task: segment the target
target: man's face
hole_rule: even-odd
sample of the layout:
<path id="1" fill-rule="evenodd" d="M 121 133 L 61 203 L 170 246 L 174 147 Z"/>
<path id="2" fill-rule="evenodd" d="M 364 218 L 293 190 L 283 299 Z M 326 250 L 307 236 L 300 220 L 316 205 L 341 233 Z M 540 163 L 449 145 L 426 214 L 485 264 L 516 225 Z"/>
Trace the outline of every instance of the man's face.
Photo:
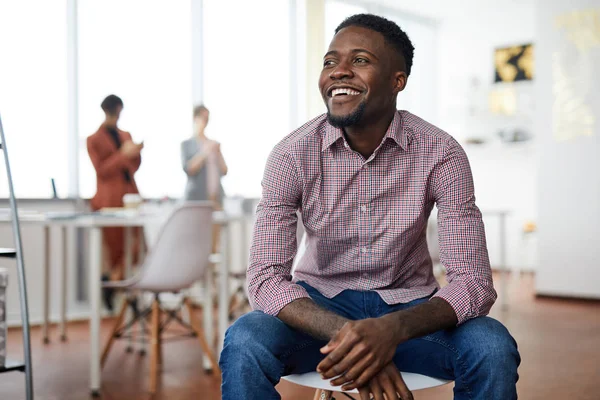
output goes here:
<path id="1" fill-rule="evenodd" d="M 395 109 L 395 101 L 398 92 L 403 89 L 406 82 L 406 74 L 401 71 L 399 57 L 391 47 L 386 44 L 383 35 L 370 29 L 354 26 L 349 26 L 339 31 L 334 37 L 324 58 L 324 63 L 319 82 L 319 87 L 328 111 L 329 122 L 336 127 L 342 127 L 366 124 L 386 114 L 391 108 Z"/>

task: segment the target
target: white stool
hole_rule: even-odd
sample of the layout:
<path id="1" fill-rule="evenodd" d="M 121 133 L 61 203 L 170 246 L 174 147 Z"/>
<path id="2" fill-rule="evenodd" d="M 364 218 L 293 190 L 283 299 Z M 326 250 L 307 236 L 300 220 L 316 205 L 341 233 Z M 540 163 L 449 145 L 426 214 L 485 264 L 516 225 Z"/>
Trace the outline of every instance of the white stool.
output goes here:
<path id="1" fill-rule="evenodd" d="M 320 375 L 316 372 L 309 372 L 309 373 L 284 376 L 282 379 L 299 385 L 317 389 L 314 400 L 330 400 L 334 392 L 342 392 L 341 386 L 332 386 L 329 379 L 322 379 Z M 439 379 L 419 374 L 404 372 L 400 372 L 409 390 L 412 391 L 440 386 L 451 382 L 451 381 Z M 354 389 L 345 393 L 358 393 L 358 390 Z"/>

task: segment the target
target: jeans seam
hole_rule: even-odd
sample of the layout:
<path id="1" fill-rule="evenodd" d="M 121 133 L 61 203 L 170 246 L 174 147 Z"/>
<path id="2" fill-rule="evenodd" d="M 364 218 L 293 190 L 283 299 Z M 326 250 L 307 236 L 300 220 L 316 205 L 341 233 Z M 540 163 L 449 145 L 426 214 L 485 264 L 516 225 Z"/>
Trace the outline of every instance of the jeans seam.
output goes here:
<path id="1" fill-rule="evenodd" d="M 436 343 L 446 348 L 455 354 L 458 363 L 463 371 L 463 375 L 467 376 L 466 375 L 466 365 L 464 364 L 459 352 L 453 347 L 447 343 L 432 336 L 426 336 L 421 338 L 423 339 L 432 342 Z M 464 386 L 466 389 L 469 399 L 473 399 L 471 389 L 465 382 Z"/>

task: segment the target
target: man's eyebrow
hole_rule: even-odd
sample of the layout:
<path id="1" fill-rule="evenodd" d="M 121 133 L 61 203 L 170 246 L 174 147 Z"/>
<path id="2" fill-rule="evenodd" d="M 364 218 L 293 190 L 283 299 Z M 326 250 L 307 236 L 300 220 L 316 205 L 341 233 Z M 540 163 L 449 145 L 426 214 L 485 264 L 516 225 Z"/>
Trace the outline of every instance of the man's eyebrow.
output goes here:
<path id="1" fill-rule="evenodd" d="M 373 53 L 365 49 L 361 48 L 351 49 L 351 53 L 355 54 L 358 53 L 366 53 L 370 55 L 372 57 L 378 60 L 379 58 Z M 325 58 L 332 55 L 335 56 L 339 54 L 339 52 L 335 50 L 330 50 L 332 51 L 328 51 L 324 56 L 324 58 Z"/>

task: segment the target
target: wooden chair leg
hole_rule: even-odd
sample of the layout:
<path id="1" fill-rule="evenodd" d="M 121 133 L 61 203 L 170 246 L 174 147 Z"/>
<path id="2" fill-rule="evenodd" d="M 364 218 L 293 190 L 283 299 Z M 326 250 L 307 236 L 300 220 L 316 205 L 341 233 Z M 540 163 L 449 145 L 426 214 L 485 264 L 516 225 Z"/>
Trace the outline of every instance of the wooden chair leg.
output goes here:
<path id="1" fill-rule="evenodd" d="M 101 368 L 102 368 L 106 360 L 115 338 L 116 333 L 121 326 L 126 313 L 127 308 L 129 305 L 129 300 L 127 296 L 122 305 L 118 315 L 117 319 L 106 344 L 101 357 Z"/>
<path id="2" fill-rule="evenodd" d="M 196 334 L 200 343 L 202 349 L 205 353 L 209 359 L 213 370 L 220 377 L 221 372 L 215 357 L 210 347 L 207 342 L 203 331 L 198 322 L 197 316 L 194 311 L 191 303 L 188 298 L 184 298 L 184 304 L 189 312 L 190 320 L 190 324 L 192 328 Z"/>
<path id="3" fill-rule="evenodd" d="M 163 363 L 163 347 L 162 336 L 162 332 L 160 332 L 160 326 L 162 323 L 163 310 L 160 307 L 160 302 L 159 305 L 159 315 L 158 319 L 159 331 L 157 341 L 158 339 L 158 363 L 160 367 Z"/>
<path id="4" fill-rule="evenodd" d="M 316 393 L 315 394 L 314 400 L 328 400 L 332 399 L 333 395 L 333 393 L 332 391 L 317 389 Z"/>
<path id="5" fill-rule="evenodd" d="M 160 344 L 159 339 L 160 310 L 158 300 L 154 298 L 152 305 L 151 339 L 151 361 L 150 368 L 150 392 L 155 394 L 157 386 L 158 369 L 159 347 Z"/>

